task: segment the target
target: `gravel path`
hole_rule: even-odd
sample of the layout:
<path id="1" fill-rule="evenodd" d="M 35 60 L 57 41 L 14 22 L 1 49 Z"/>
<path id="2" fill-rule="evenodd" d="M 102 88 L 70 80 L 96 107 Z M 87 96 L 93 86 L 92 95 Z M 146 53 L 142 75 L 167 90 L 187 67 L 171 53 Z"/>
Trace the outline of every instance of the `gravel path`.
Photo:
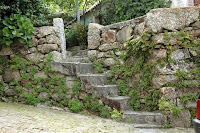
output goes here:
<path id="1" fill-rule="evenodd" d="M 45 108 L 41 108 L 13 103 L 4 103 L 0 102 L 0 133 L 193 133 L 195 132 L 191 129 L 139 129 L 135 129 L 132 125 L 123 123 L 115 122 L 109 119 L 105 119 L 95 116 L 89 116 L 78 114 L 76 114 L 64 111 L 54 110 Z"/>

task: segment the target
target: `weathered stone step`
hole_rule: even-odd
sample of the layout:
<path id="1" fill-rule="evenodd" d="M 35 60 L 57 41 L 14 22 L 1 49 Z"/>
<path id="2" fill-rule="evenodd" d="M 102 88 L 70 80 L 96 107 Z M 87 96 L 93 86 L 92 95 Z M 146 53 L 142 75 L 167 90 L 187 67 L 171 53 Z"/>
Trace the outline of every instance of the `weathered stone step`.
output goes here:
<path id="1" fill-rule="evenodd" d="M 87 74 L 92 72 L 93 70 L 93 68 L 92 63 L 87 63 L 71 62 L 60 63 L 58 62 L 51 62 L 51 67 L 57 71 L 58 71 L 64 74 L 72 76 L 76 76 L 78 74 Z"/>
<path id="2" fill-rule="evenodd" d="M 80 78 L 80 79 L 82 83 L 90 85 L 105 85 L 107 81 L 106 76 L 101 74 L 81 74 L 77 76 Z"/>
<path id="3" fill-rule="evenodd" d="M 144 124 L 155 125 L 159 125 L 161 126 L 166 124 L 167 122 L 167 116 L 164 115 L 160 113 L 150 112 L 144 112 L 128 111 L 124 111 L 123 114 L 123 121 L 131 121 L 131 123 L 136 124 Z"/>
<path id="4" fill-rule="evenodd" d="M 87 57 L 88 50 L 81 50 L 77 51 L 72 51 L 72 56 L 76 56 Z"/>
<path id="5" fill-rule="evenodd" d="M 62 73 L 63 74 L 65 74 L 71 76 L 75 76 L 76 74 L 76 68 L 74 63 L 65 63 L 55 62 L 51 62 L 51 67 L 55 70 Z"/>
<path id="6" fill-rule="evenodd" d="M 121 111 L 126 110 L 130 110 L 130 104 L 129 100 L 130 102 L 130 97 L 120 96 L 113 97 L 107 96 L 109 97 L 103 97 L 101 98 L 105 104 L 113 108 L 116 108 L 118 110 L 123 110 Z"/>
<path id="7" fill-rule="evenodd" d="M 90 61 L 88 57 L 84 57 L 74 56 L 73 57 L 65 59 L 64 61 L 63 59 L 63 63 L 70 62 L 78 62 L 85 63 L 89 63 Z"/>
<path id="8" fill-rule="evenodd" d="M 94 85 L 95 94 L 93 94 L 97 97 L 102 97 L 113 96 L 117 96 L 118 94 L 118 86 L 116 85 L 96 85 L 95 87 Z"/>
<path id="9" fill-rule="evenodd" d="M 82 74 L 86 74 L 94 72 L 93 71 L 93 64 L 91 63 L 78 63 L 76 66 L 77 73 L 78 75 Z"/>

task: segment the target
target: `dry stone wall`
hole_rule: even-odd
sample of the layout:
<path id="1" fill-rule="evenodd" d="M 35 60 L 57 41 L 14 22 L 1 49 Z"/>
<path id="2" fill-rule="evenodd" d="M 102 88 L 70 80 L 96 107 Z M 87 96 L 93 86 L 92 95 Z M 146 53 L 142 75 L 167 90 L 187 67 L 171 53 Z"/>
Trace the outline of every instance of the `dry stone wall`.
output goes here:
<path id="1" fill-rule="evenodd" d="M 153 9 L 145 16 L 140 17 L 135 19 L 106 26 L 103 26 L 98 24 L 92 23 L 89 25 L 88 38 L 88 55 L 95 64 L 101 63 L 105 69 L 104 73 L 109 76 L 110 72 L 110 68 L 113 66 L 118 66 L 119 62 L 120 64 L 126 63 L 119 57 L 123 54 L 124 47 L 124 43 L 133 35 L 133 39 L 139 37 L 147 30 L 152 32 L 151 43 L 155 44 L 154 49 L 152 55 L 148 58 L 150 63 L 154 61 L 160 61 L 169 57 L 171 58 L 172 62 L 165 60 L 164 65 L 157 64 L 152 72 L 156 72 L 158 76 L 154 76 L 151 81 L 151 88 L 155 88 L 159 89 L 160 95 L 163 97 L 171 99 L 171 103 L 176 105 L 182 109 L 187 108 L 187 109 L 196 108 L 195 100 L 188 103 L 187 101 L 185 106 L 180 101 L 180 97 L 187 95 L 197 95 L 199 92 L 199 78 L 197 73 L 191 72 L 198 69 L 197 62 L 194 62 L 194 60 L 199 59 L 199 43 L 194 47 L 183 47 L 178 44 L 184 40 L 180 41 L 180 37 L 183 31 L 184 35 L 192 36 L 194 42 L 198 42 L 200 34 L 200 22 L 199 18 L 200 12 L 200 7 L 183 7 L 181 8 L 171 8 Z M 191 118 L 189 111 L 185 111 L 179 115 L 186 115 L 185 119 L 177 119 L 170 115 L 171 120 L 171 124 L 173 127 L 177 126 L 182 127 L 183 125 L 186 127 L 190 126 L 189 122 Z M 143 80 L 142 76 L 138 72 L 135 76 L 126 78 L 126 82 L 130 88 L 139 83 Z M 180 89 L 176 87 L 169 86 L 169 83 L 179 83 L 180 79 L 177 75 L 178 72 L 186 73 L 187 76 L 183 76 L 185 88 Z M 133 64 L 136 60 L 130 57 L 126 64 Z M 146 93 L 140 95 L 141 104 L 144 100 L 144 96 L 148 94 Z M 115 79 L 120 79 L 120 75 L 115 75 Z M 170 45 L 172 50 L 170 52 L 168 45 Z M 188 86 L 192 84 L 197 86 L 190 87 Z"/>
<path id="2" fill-rule="evenodd" d="M 67 98 L 69 101 L 73 92 L 72 88 L 76 79 L 75 76 L 61 74 L 61 73 L 53 71 L 50 66 L 50 61 L 58 62 L 62 62 L 62 57 L 59 37 L 58 35 L 58 31 L 55 27 L 51 26 L 46 26 L 40 27 L 35 28 L 35 33 L 32 37 L 33 41 L 32 47 L 27 48 L 16 39 L 15 39 L 13 44 L 9 47 L 4 48 L 0 47 L 0 56 L 1 60 L 0 69 L 0 100 L 8 102 L 9 101 L 15 101 L 22 102 L 30 104 L 34 104 L 43 103 L 50 105 L 54 105 L 62 107 L 67 105 Z"/>

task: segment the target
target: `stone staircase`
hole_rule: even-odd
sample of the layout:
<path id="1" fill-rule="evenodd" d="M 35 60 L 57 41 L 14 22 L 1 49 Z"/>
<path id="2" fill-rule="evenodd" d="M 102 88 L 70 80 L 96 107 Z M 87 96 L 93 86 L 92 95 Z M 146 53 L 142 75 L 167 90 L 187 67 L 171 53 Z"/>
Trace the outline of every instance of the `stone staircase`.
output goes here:
<path id="1" fill-rule="evenodd" d="M 51 65 L 52 68 L 64 74 L 71 76 L 75 76 L 81 80 L 82 88 L 82 90 L 86 91 L 87 93 L 91 93 L 94 97 L 98 97 L 99 98 L 107 105 L 112 108 L 115 108 L 119 110 L 122 110 L 123 114 L 123 121 L 126 122 L 132 123 L 134 127 L 144 128 L 158 128 L 163 127 L 163 125 L 167 123 L 167 117 L 161 114 L 162 113 L 146 112 L 141 112 L 131 111 L 130 102 L 129 104 L 130 98 L 131 97 L 119 96 L 118 95 L 118 87 L 119 86 L 115 85 L 108 84 L 106 76 L 102 74 L 94 74 L 93 72 L 93 68 L 92 64 L 87 56 L 87 50 L 79 50 L 79 52 L 68 52 L 68 58 L 62 62 L 52 62 Z"/>

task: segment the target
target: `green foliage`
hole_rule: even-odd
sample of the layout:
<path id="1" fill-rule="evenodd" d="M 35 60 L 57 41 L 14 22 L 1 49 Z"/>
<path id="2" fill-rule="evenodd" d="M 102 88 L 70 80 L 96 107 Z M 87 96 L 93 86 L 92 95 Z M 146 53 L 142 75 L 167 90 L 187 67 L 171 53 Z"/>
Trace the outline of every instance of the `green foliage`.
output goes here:
<path id="1" fill-rule="evenodd" d="M 128 95 L 129 91 L 129 88 L 127 84 L 124 80 L 118 80 L 117 82 L 119 89 L 118 93 L 120 96 L 124 96 Z M 130 94 L 131 97 L 133 94 Z"/>
<path id="2" fill-rule="evenodd" d="M 3 74 L 4 72 L 4 68 L 7 66 L 8 62 L 7 57 L 5 56 L 0 56 L 0 74 Z"/>
<path id="3" fill-rule="evenodd" d="M 159 101 L 159 105 L 158 103 L 159 109 L 159 110 L 163 111 L 166 115 L 169 115 L 171 112 L 174 116 L 178 116 L 179 114 L 182 110 L 182 109 L 171 103 L 170 104 L 170 99 L 169 99 L 162 97 L 161 98 Z"/>
<path id="4" fill-rule="evenodd" d="M 103 59 L 97 60 L 96 57 L 92 57 L 95 58 L 90 60 L 94 60 L 94 65 L 93 65 L 95 72 L 99 73 L 103 73 L 104 72 L 103 63 L 105 59 L 101 58 Z"/>
<path id="5" fill-rule="evenodd" d="M 72 26 L 68 26 L 66 30 L 65 28 L 65 34 L 67 47 L 75 46 L 86 45 L 87 45 L 87 30 L 85 26 L 84 28 L 84 25 L 80 23 L 78 23 Z"/>
<path id="6" fill-rule="evenodd" d="M 20 97 L 24 98 L 24 99 L 28 104 L 32 105 L 36 105 L 41 102 L 44 101 L 42 102 L 46 101 L 42 98 L 36 98 L 38 97 L 32 94 L 24 93 L 26 94 L 21 94 Z"/>
<path id="7" fill-rule="evenodd" d="M 132 111 L 133 110 L 139 110 L 140 108 L 140 99 L 137 91 L 133 89 L 132 89 L 130 93 L 129 94 L 131 98 L 130 103 Z"/>
<path id="8" fill-rule="evenodd" d="M 189 93 L 183 96 L 178 97 L 180 98 L 181 105 L 182 103 L 185 107 L 186 104 L 189 104 L 187 103 L 191 101 L 192 102 L 193 102 L 197 101 L 198 97 L 197 95 L 191 94 Z"/>
<path id="9" fill-rule="evenodd" d="M 49 24 L 47 17 L 48 17 L 49 12 L 47 7 L 43 1 L 44 0 L 1 0 L 0 3 L 0 17 L 2 20 L 5 16 L 9 17 L 12 14 L 17 14 L 24 15 L 29 18 L 34 25 L 34 26 L 38 26 L 47 25 Z M 15 22 L 14 20 L 13 22 Z"/>
<path id="10" fill-rule="evenodd" d="M 151 90 L 149 90 L 147 96 L 145 96 L 145 100 L 146 110 L 151 111 L 153 111 L 158 110 L 158 106 L 160 97 L 159 94 L 159 90 L 155 89 Z"/>
<path id="11" fill-rule="evenodd" d="M 73 84 L 72 89 L 74 93 L 75 94 L 71 94 L 73 95 L 77 97 L 78 97 L 81 91 L 81 82 L 77 80 L 75 81 L 74 82 L 74 86 Z"/>
<path id="12" fill-rule="evenodd" d="M 111 118 L 115 121 L 121 121 L 122 119 L 122 112 L 117 110 L 118 109 L 113 108 L 115 109 L 111 112 Z"/>
<path id="13" fill-rule="evenodd" d="M 188 75 L 186 72 L 183 72 L 179 70 L 178 69 L 177 73 L 173 74 L 177 77 L 178 77 L 178 81 L 176 82 L 168 83 L 168 86 L 172 86 L 176 87 L 180 89 L 184 89 L 187 85 L 185 82 L 185 80 Z"/>
<path id="14" fill-rule="evenodd" d="M 83 104 L 78 100 L 69 100 L 69 105 L 68 105 L 70 110 L 76 113 L 77 113 L 83 110 Z"/>
<path id="15" fill-rule="evenodd" d="M 100 116 L 105 118 L 109 118 L 110 116 L 110 112 L 106 109 L 102 109 L 100 113 Z"/>
<path id="16" fill-rule="evenodd" d="M 107 8 L 98 14 L 102 19 L 103 26 L 104 25 L 106 25 L 131 19 L 134 18 L 145 15 L 148 12 L 152 9 L 157 8 L 169 7 L 172 1 L 166 2 L 166 0 L 124 0 L 123 2 L 120 0 L 108 0 L 111 2 L 107 7 Z"/>
<path id="17" fill-rule="evenodd" d="M 18 56 L 17 56 L 13 58 L 9 61 L 11 63 L 10 68 L 12 69 L 16 69 L 16 70 L 20 69 L 26 71 L 27 71 L 27 66 L 32 65 L 30 64 L 34 64 L 33 63 L 26 60 L 24 60 Z"/>
<path id="18" fill-rule="evenodd" d="M 34 32 L 33 24 L 31 22 L 26 16 L 14 14 L 11 14 L 9 18 L 7 16 L 3 21 L 3 27 L 0 31 L 0 44 L 5 45 L 3 46 L 8 46 L 12 43 L 14 38 L 18 38 L 21 43 L 30 46 L 32 46 L 32 35 Z"/>

